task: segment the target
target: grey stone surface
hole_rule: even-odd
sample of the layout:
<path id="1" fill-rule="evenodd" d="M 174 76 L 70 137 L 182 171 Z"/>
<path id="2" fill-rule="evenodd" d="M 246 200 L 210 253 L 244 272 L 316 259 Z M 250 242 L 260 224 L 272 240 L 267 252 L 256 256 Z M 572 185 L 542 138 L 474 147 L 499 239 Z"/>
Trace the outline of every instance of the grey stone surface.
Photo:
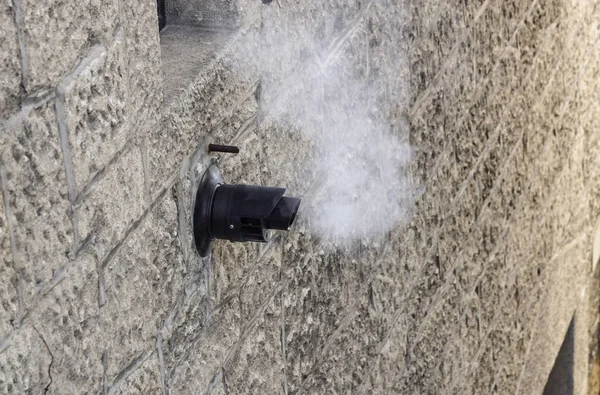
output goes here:
<path id="1" fill-rule="evenodd" d="M 85 191 L 75 208 L 79 221 L 79 232 L 83 239 L 89 238 L 91 244 L 99 259 L 104 259 L 114 246 L 121 243 L 129 230 L 140 218 L 144 212 L 144 178 L 142 155 L 138 147 L 129 147 L 120 154 L 97 182 Z"/>
<path id="2" fill-rule="evenodd" d="M 21 69 L 21 56 L 15 20 L 14 9 L 10 4 L 5 2 L 0 7 L 0 48 L 2 48 L 0 59 L 0 119 L 8 118 L 12 113 L 16 111 L 19 105 L 20 88 L 22 72 Z"/>
<path id="3" fill-rule="evenodd" d="M 267 307 L 265 300 L 274 300 L 278 290 L 279 265 L 278 254 L 281 254 L 280 244 L 275 243 L 261 256 L 256 260 L 252 259 L 252 254 L 236 256 L 249 257 L 244 260 L 232 260 L 232 248 L 224 249 L 217 243 L 215 247 L 215 275 L 210 279 L 211 295 L 214 299 L 213 308 L 199 317 L 200 321 L 190 320 L 175 331 L 169 343 L 165 345 L 165 366 L 169 375 L 169 388 L 175 392 L 194 392 L 209 385 L 214 376 L 238 355 L 240 345 L 257 324 Z M 223 336 L 223 342 L 215 342 L 211 340 Z M 191 355 L 195 355 L 192 366 L 189 359 Z M 181 338 L 184 333 L 195 334 Z M 243 252 L 241 244 L 237 250 Z"/>
<path id="4" fill-rule="evenodd" d="M 261 316 L 257 321 L 254 328 L 248 331 L 223 368 L 223 381 L 228 391 L 236 393 L 284 393 L 285 386 L 284 364 L 280 334 L 281 306 L 277 301 L 271 301 Z"/>
<path id="5" fill-rule="evenodd" d="M 0 284 L 1 294 L 0 298 L 3 302 L 0 312 L 0 338 L 6 338 L 13 328 L 14 321 L 17 318 L 19 306 L 19 297 L 17 293 L 17 277 L 14 268 L 10 242 L 10 231 L 4 207 L 4 198 L 0 194 L 0 264 Z"/>
<path id="6" fill-rule="evenodd" d="M 163 388 L 161 380 L 161 375 L 158 354 L 154 353 L 145 361 L 141 365 L 137 370 L 124 379 L 126 380 L 117 387 L 111 388 L 114 394 L 159 394 L 163 393 Z"/>
<path id="7" fill-rule="evenodd" d="M 240 321 L 239 303 L 235 296 L 221 304 L 217 311 L 212 312 L 208 319 L 204 318 L 203 322 L 198 324 L 191 322 L 187 324 L 188 330 L 184 332 L 182 327 L 181 334 L 175 333 L 169 344 L 165 345 L 165 367 L 168 374 L 168 386 L 171 392 L 178 393 L 200 392 L 206 389 L 213 378 L 219 372 L 221 365 L 226 359 L 242 334 L 242 325 Z M 189 328 L 190 324 L 197 326 Z M 186 338 L 179 338 L 182 334 Z"/>
<path id="8" fill-rule="evenodd" d="M 11 339 L 9 348 L 0 354 L 0 390 L 4 393 L 13 393 L 17 392 L 28 393 L 41 392 L 50 385 L 52 380 L 49 374 L 49 367 L 52 362 L 52 356 L 47 348 L 43 338 L 33 327 L 28 327 L 14 334 Z"/>
<path id="9" fill-rule="evenodd" d="M 1 159 L 4 173 L 2 182 L 5 193 L 6 219 L 11 225 L 14 238 L 12 263 L 7 267 L 14 267 L 19 295 L 19 306 L 21 315 L 26 313 L 42 289 L 52 282 L 55 276 L 68 261 L 68 255 L 72 252 L 74 235 L 71 219 L 71 208 L 68 198 L 67 188 L 53 100 L 51 100 L 31 109 L 13 124 L 8 126 L 5 137 L 8 137 L 2 145 Z"/>
<path id="10" fill-rule="evenodd" d="M 180 25 L 173 25 L 165 28 L 160 35 L 163 85 L 165 90 L 165 100 L 169 102 L 180 95 L 188 86 L 192 82 L 216 61 L 228 43 L 236 35 L 232 32 L 210 31 L 199 27 Z"/>
<path id="11" fill-rule="evenodd" d="M 79 67 L 59 85 L 59 100 L 65 108 L 59 112 L 60 121 L 64 123 L 73 163 L 75 177 L 80 189 L 87 185 L 96 174 L 105 167 L 114 156 L 126 143 L 129 132 L 126 124 L 128 83 L 127 78 L 126 50 L 123 32 L 119 31 L 108 48 L 97 46 L 93 48 Z"/>
<path id="12" fill-rule="evenodd" d="M 303 195 L 317 178 L 317 169 L 311 165 L 315 158 L 316 144 L 313 138 L 300 133 L 298 129 L 287 125 L 275 118 L 266 116 L 259 125 L 259 132 L 263 143 L 264 160 L 262 164 L 262 179 L 266 185 L 271 185 L 288 189 L 287 193 L 291 196 Z"/>
<path id="13" fill-rule="evenodd" d="M 242 287 L 250 271 L 254 269 L 259 259 L 259 247 L 255 244 L 233 244 L 216 241 L 212 255 L 213 259 L 211 263 L 211 300 L 216 304 L 225 300 L 237 291 Z"/>
<path id="14" fill-rule="evenodd" d="M 90 0 L 75 3 L 63 0 L 53 0 L 41 4 L 34 0 L 20 0 L 23 17 L 23 23 L 24 45 L 27 51 L 28 63 L 27 78 L 25 82 L 25 89 L 28 94 L 34 94 L 43 90 L 52 89 L 57 86 L 62 76 L 75 69 L 79 60 L 85 57 L 87 50 L 95 44 L 107 44 L 113 35 L 119 19 L 118 2 L 113 0 L 106 1 Z"/>
<path id="15" fill-rule="evenodd" d="M 260 166 L 264 161 L 263 145 L 258 133 L 255 121 L 250 121 L 246 129 L 240 137 L 233 142 L 240 149 L 240 153 L 235 155 L 221 154 L 220 158 L 216 155 L 219 161 L 224 181 L 229 184 L 238 184 L 265 185 L 262 181 L 262 174 Z"/>
<path id="16" fill-rule="evenodd" d="M 109 383 L 115 383 L 124 372 L 131 373 L 128 367 L 132 362 L 145 357 L 152 351 L 157 341 L 158 334 L 182 295 L 185 271 L 184 261 L 177 237 L 177 206 L 173 200 L 167 198 L 160 202 L 148 215 L 147 219 L 129 235 L 120 249 L 102 269 L 103 285 L 106 302 L 100 310 L 108 336 L 111 340 L 107 352 L 107 368 L 106 373 Z M 145 306 L 141 315 L 140 306 Z"/>
<path id="17" fill-rule="evenodd" d="M 47 388 L 49 393 L 99 392 L 103 389 L 104 382 L 103 352 L 110 347 L 111 338 L 105 336 L 107 326 L 101 315 L 99 304 L 97 262 L 90 254 L 84 254 L 70 264 L 62 281 L 52 289 L 41 303 L 31 314 L 29 319 L 39 331 L 53 355 L 52 363 L 46 370 L 52 379 Z"/>
<path id="18" fill-rule="evenodd" d="M 146 0 L 138 2 L 122 2 L 122 18 L 125 29 L 125 38 L 127 53 L 124 57 L 127 65 L 127 89 L 128 107 L 127 107 L 129 135 L 134 137 L 145 136 L 159 121 L 161 113 L 160 108 L 163 96 L 163 83 L 161 77 L 161 55 L 159 43 L 156 5 L 155 1 Z"/>
<path id="19" fill-rule="evenodd" d="M 246 137 L 248 130 L 253 130 L 254 126 L 256 125 L 260 107 L 259 99 L 260 93 L 260 83 L 255 88 L 253 94 L 248 96 L 238 105 L 234 111 L 215 128 L 211 137 L 216 143 L 231 144 L 240 144 L 242 139 Z M 219 160 L 226 159 L 231 155 L 223 155 L 216 153 L 213 156 Z M 257 146 L 247 147 L 256 151 Z M 254 169 L 247 169 L 246 171 L 257 171 Z"/>
<path id="20" fill-rule="evenodd" d="M 0 129 L 2 191 L 0 217 L 0 392 L 181 393 L 541 393 L 574 311 L 592 311 L 580 332 L 579 349 L 585 354 L 597 331 L 597 305 L 582 298 L 584 287 L 598 282 L 591 271 L 591 235 L 600 212 L 599 119 L 598 7 L 595 1 L 553 0 L 529 1 L 307 1 L 171 3 L 171 25 L 158 34 L 155 4 L 149 0 L 117 4 L 51 2 L 43 5 L 14 0 L 23 13 L 23 24 L 13 14 L 18 8 L 3 8 L 2 53 L 15 54 L 0 59 L 0 87 L 8 92 Z M 384 132 L 411 146 L 413 159 L 392 174 L 416 179 L 415 208 L 392 229 L 339 246 L 321 237 L 311 213 L 330 198 L 322 165 L 328 149 L 352 137 L 356 152 Z M 282 186 L 304 200 L 293 232 L 277 234 L 264 246 L 215 241 L 210 257 L 199 259 L 194 250 L 191 223 L 193 198 L 198 179 L 212 158 L 219 160 L 226 182 Z M 239 155 L 207 154 L 208 142 L 239 145 Z M 23 38 L 25 84 L 21 93 L 19 36 Z M 576 366 L 578 381 L 587 373 L 588 358 L 581 358 Z M 349 119 L 365 126 L 357 136 L 349 136 Z M 37 95 L 19 103 L 20 94 Z"/>

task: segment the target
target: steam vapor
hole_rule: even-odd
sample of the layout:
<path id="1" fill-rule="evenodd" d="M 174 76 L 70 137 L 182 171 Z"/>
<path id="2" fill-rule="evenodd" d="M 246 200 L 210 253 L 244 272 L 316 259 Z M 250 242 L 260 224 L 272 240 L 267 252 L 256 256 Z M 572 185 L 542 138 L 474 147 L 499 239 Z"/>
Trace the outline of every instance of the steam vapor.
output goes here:
<path id="1" fill-rule="evenodd" d="M 309 230 L 334 245 L 350 245 L 361 239 L 379 237 L 392 229 L 409 221 L 417 192 L 410 173 L 411 149 L 408 143 L 408 125 L 398 123 L 397 102 L 407 103 L 408 92 L 406 78 L 390 88 L 386 73 L 376 73 L 367 55 L 357 59 L 342 52 L 326 58 L 314 58 L 284 82 L 292 87 L 284 98 L 278 98 L 268 110 L 270 115 L 301 133 L 315 142 L 314 163 L 300 163 L 299 166 L 315 166 L 318 181 L 304 196 L 300 214 L 310 223 Z M 292 49 L 309 43 L 284 43 L 262 49 L 269 55 L 294 53 Z M 352 35 L 367 44 L 364 32 L 358 31 Z M 408 56 L 395 60 L 400 67 L 408 63 Z M 300 32 L 299 37 L 309 36 L 308 32 Z M 389 116 L 391 106 L 397 112 Z M 394 89 L 393 96 L 387 93 Z"/>

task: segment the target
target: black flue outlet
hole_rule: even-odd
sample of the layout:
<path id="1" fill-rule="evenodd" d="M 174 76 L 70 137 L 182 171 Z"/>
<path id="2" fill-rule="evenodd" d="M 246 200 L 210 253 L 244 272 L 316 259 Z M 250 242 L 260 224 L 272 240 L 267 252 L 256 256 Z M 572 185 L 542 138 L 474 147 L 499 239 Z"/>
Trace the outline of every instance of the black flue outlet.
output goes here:
<path id="1" fill-rule="evenodd" d="M 193 216 L 193 223 L 195 243 L 198 253 L 203 257 L 208 255 L 212 241 L 216 239 L 222 239 L 234 242 L 267 242 L 268 238 L 268 229 L 289 230 L 295 219 L 300 203 L 300 198 L 288 197 L 284 196 L 286 189 L 242 184 L 230 185 L 224 184 L 220 171 L 216 165 L 211 165 L 204 174 L 197 190 Z"/>

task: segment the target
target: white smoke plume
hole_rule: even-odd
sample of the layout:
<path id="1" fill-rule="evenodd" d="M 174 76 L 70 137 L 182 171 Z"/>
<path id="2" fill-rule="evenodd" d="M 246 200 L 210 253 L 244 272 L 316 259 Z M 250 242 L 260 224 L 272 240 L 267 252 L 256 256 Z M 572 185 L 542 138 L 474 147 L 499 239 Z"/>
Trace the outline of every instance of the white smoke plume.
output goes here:
<path id="1" fill-rule="evenodd" d="M 392 120 L 385 119 L 384 110 L 378 107 L 386 104 L 384 90 L 376 81 L 373 86 L 364 72 L 365 68 L 339 57 L 334 60 L 336 67 L 329 67 L 318 59 L 295 77 L 285 81 L 295 87 L 285 100 L 281 99 L 269 110 L 270 114 L 279 120 L 295 127 L 299 133 L 303 133 L 315 141 L 314 163 L 299 163 L 298 166 L 313 166 L 316 170 L 317 180 L 304 197 L 300 213 L 310 224 L 310 231 L 333 245 L 350 245 L 361 239 L 378 237 L 388 231 L 409 221 L 417 191 L 410 174 L 411 149 L 408 143 L 408 128 L 405 122 L 391 128 Z M 405 91 L 395 92 L 397 96 L 407 95 L 406 88 L 399 87 Z"/>
<path id="2" fill-rule="evenodd" d="M 387 13 L 378 20 L 363 21 L 352 31 L 341 32 L 342 38 L 325 43 L 315 42 L 313 27 L 299 23 L 288 27 L 288 33 L 261 42 L 261 72 L 263 76 L 263 91 L 268 91 L 263 108 L 264 114 L 280 124 L 280 129 L 293 130 L 314 141 L 314 160 L 310 163 L 294 163 L 294 166 L 310 166 L 316 179 L 307 191 L 293 191 L 304 193 L 300 214 L 309 224 L 309 231 L 332 245 L 349 246 L 362 239 L 379 237 L 410 220 L 418 188 L 414 185 L 411 174 L 412 151 L 408 141 L 409 129 L 404 115 L 408 100 L 408 53 L 401 48 L 400 38 L 387 31 L 385 39 L 372 31 L 385 23 L 396 23 L 395 33 L 406 19 L 401 1 L 381 7 Z M 336 26 L 337 16 L 323 13 L 319 17 L 324 19 L 324 26 Z M 286 74 L 286 65 L 300 64 L 291 68 L 291 76 L 280 78 L 277 74 Z M 277 7 L 271 14 L 262 15 L 265 18 L 280 18 Z M 292 151 L 299 148 L 291 145 L 281 148 Z M 393 11 L 398 19 L 386 14 Z M 285 12 L 287 3 L 281 2 Z M 288 16 L 294 21 L 295 15 Z M 276 7 L 274 3 L 267 7 Z"/>

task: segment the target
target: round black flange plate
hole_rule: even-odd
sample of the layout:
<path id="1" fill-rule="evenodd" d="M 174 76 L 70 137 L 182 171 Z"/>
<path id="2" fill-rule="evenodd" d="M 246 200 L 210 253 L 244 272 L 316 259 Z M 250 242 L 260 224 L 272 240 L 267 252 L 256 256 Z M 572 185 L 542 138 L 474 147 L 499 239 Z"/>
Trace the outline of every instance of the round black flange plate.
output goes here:
<path id="1" fill-rule="evenodd" d="M 206 257 L 209 253 L 211 244 L 213 240 L 210 234 L 210 222 L 212 205 L 215 192 L 218 186 L 223 183 L 222 177 L 220 171 L 217 166 L 213 164 L 205 172 L 199 184 L 196 194 L 193 216 L 193 229 L 195 245 L 198 252 L 201 257 Z"/>

